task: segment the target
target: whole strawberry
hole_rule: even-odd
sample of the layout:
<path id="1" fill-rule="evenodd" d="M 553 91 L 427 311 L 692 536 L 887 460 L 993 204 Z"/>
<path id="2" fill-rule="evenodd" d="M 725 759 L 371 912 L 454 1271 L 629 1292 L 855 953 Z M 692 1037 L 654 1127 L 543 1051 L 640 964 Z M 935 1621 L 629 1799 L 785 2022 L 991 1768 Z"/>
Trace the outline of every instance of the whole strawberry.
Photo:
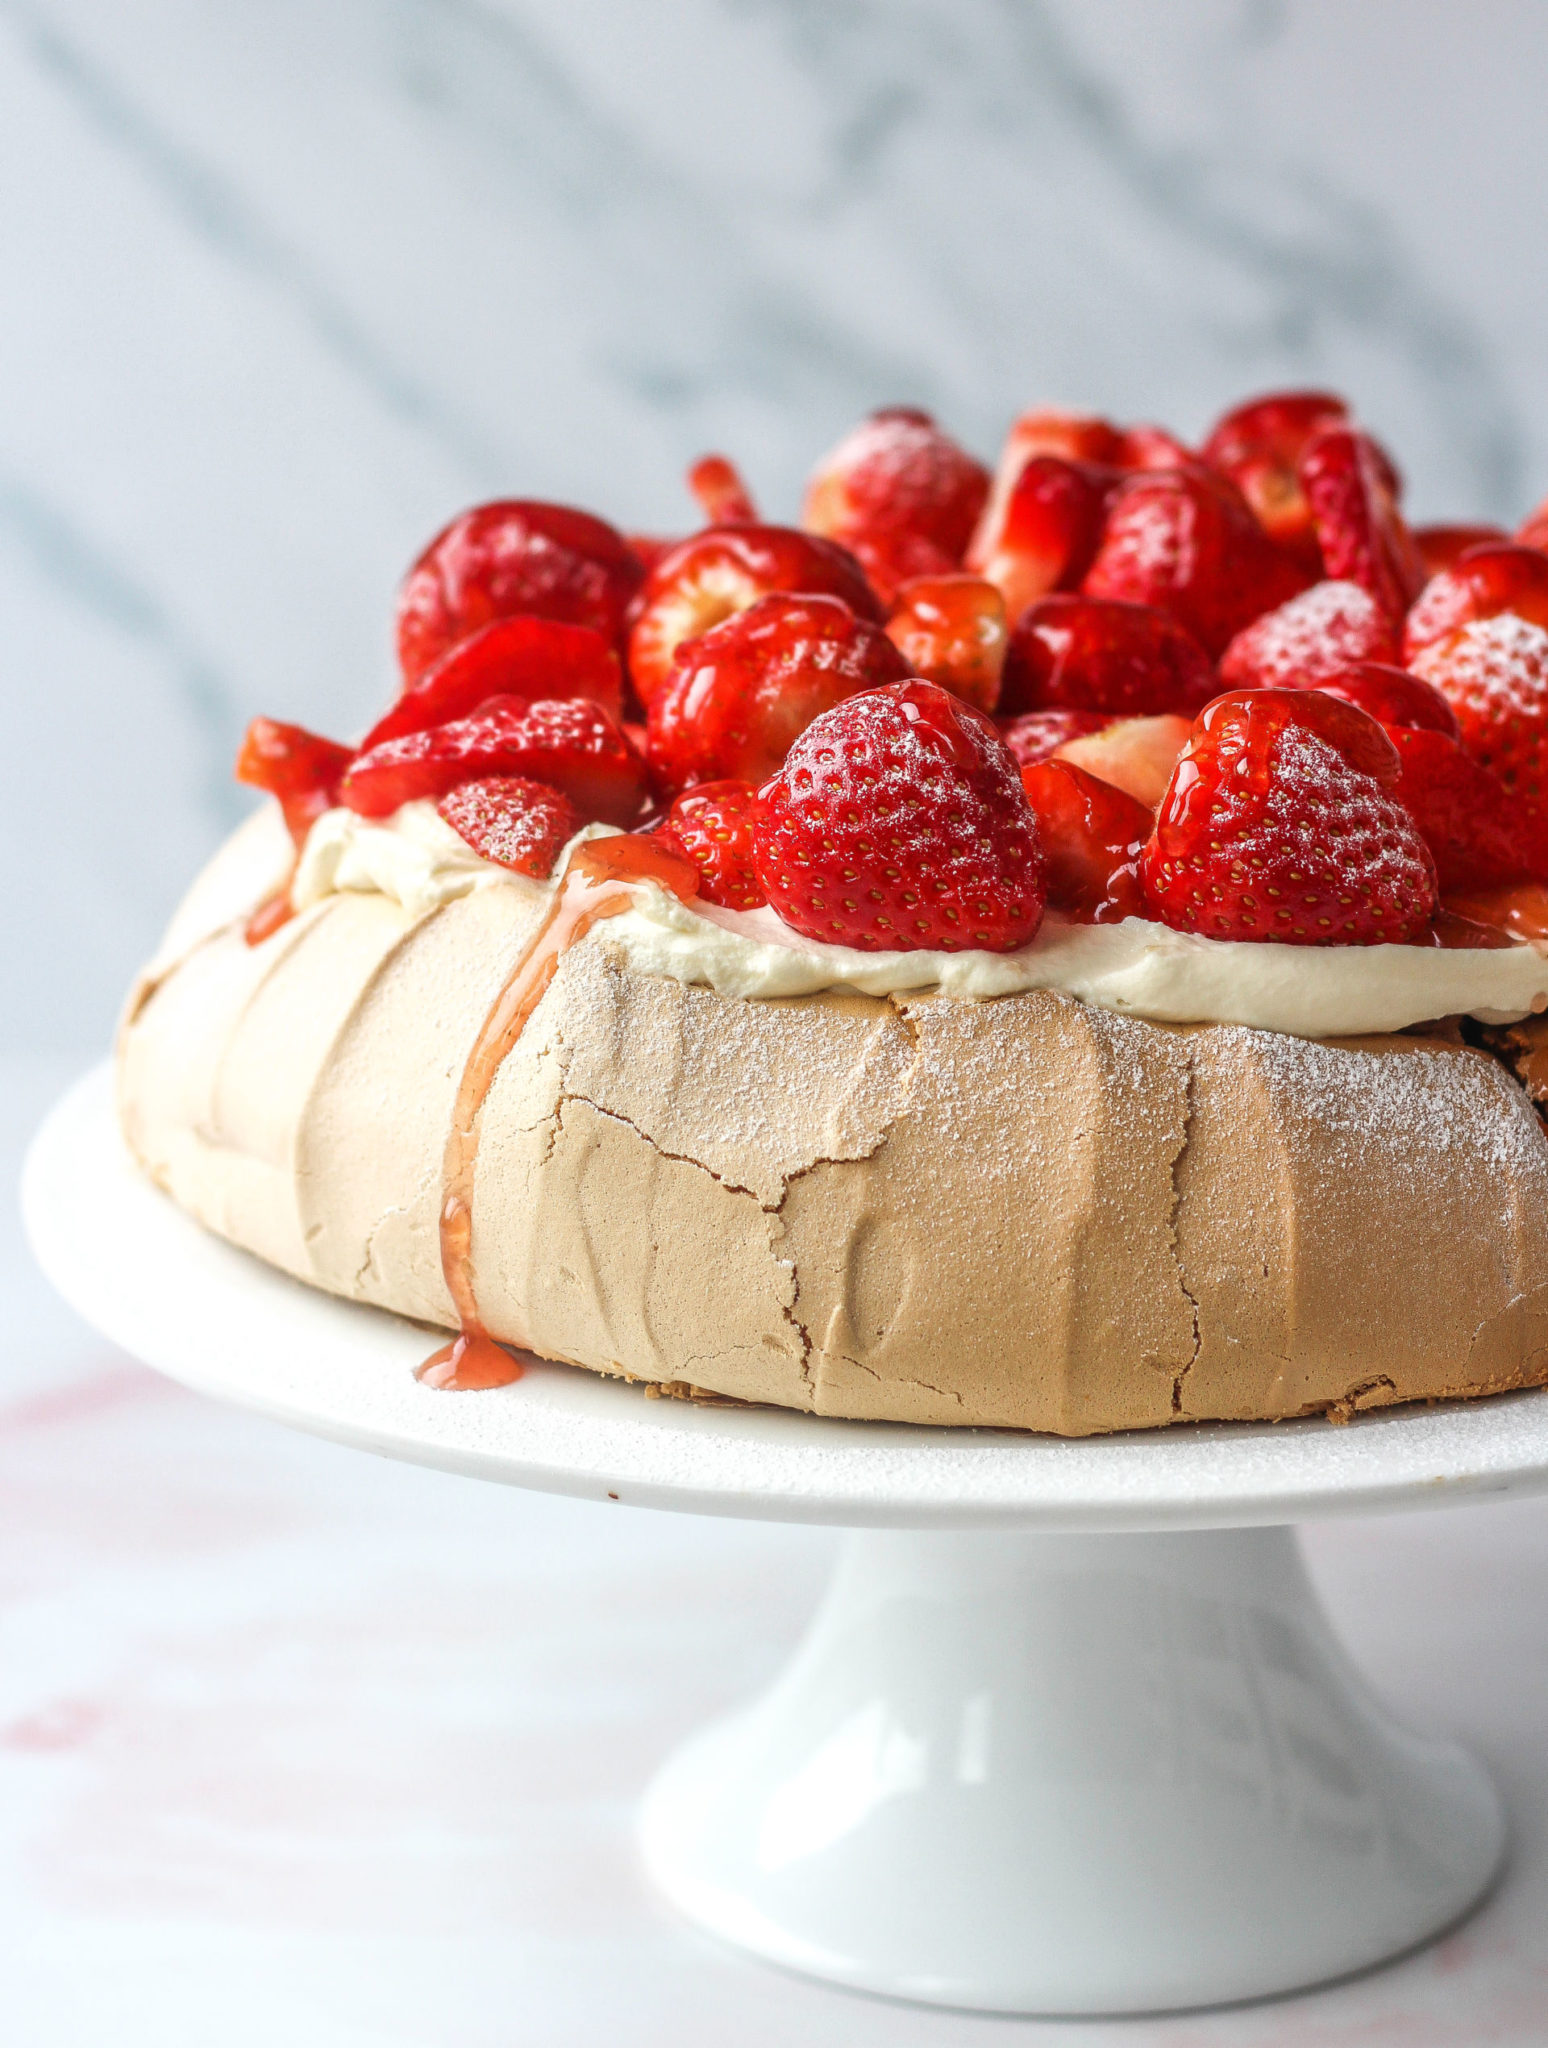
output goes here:
<path id="1" fill-rule="evenodd" d="M 658 788 L 674 791 L 697 783 L 735 778 L 760 784 L 776 771 L 796 737 L 819 715 L 850 695 L 906 678 L 910 670 L 904 657 L 881 628 L 859 618 L 839 599 L 827 596 L 775 594 L 763 598 L 679 648 L 670 679 L 648 710 L 648 759 Z"/>
<path id="2" fill-rule="evenodd" d="M 1029 606 L 1017 623 L 1008 650 L 1000 709 L 1006 715 L 1051 708 L 1091 710 L 1123 717 L 1185 711 L 1190 716 L 1219 690 L 1214 669 L 1200 646 L 1169 615 L 1146 606 L 1098 598 L 1054 594 Z"/>
<path id="3" fill-rule="evenodd" d="M 989 720 L 932 683 L 914 679 L 851 698 L 815 721 L 793 745 L 781 772 L 759 792 L 754 827 L 756 865 L 770 903 L 786 923 L 812 939 L 865 950 L 1011 950 L 1030 941 L 1041 923 L 1045 903 L 1044 864 L 1036 823 L 1014 762 Z"/>
<path id="4" fill-rule="evenodd" d="M 757 794 L 752 784 L 737 779 L 703 784 L 677 797 L 655 835 L 691 860 L 700 872 L 700 897 L 725 909 L 752 910 L 767 902 L 754 862 L 753 817 Z"/>
<path id="5" fill-rule="evenodd" d="M 1304 687 L 1355 662 L 1396 663 L 1400 657 L 1399 635 L 1388 615 L 1360 584 L 1325 579 L 1251 622 L 1231 640 L 1220 661 L 1220 679 L 1225 688 Z"/>
<path id="6" fill-rule="evenodd" d="M 1364 712 L 1318 691 L 1263 690 L 1227 694 L 1204 709 L 1175 770 L 1141 860 L 1141 880 L 1150 914 L 1175 928 L 1219 939 L 1318 945 L 1414 943 L 1423 935 L 1436 908 L 1437 888 L 1433 858 L 1412 818 L 1393 795 L 1401 770 L 1392 740 Z"/>
<path id="7" fill-rule="evenodd" d="M 883 408 L 852 430 L 819 464 L 807 488 L 802 520 L 807 529 L 848 546 L 862 563 L 874 588 L 890 606 L 901 583 L 917 576 L 946 574 L 958 567 L 989 490 L 989 472 L 941 431 L 929 414 L 910 406 Z"/>
<path id="8" fill-rule="evenodd" d="M 1450 704 L 1460 725 L 1462 743 L 1475 759 L 1491 770 L 1519 802 L 1537 811 L 1548 810 L 1548 629 L 1507 611 L 1469 623 L 1423 650 L 1412 662 L 1413 671 L 1435 686 Z"/>
<path id="9" fill-rule="evenodd" d="M 1470 548 L 1449 568 L 1430 578 L 1410 612 L 1404 626 L 1405 658 L 1410 661 L 1464 625 L 1507 612 L 1541 626 L 1548 626 L 1548 556 L 1537 549 L 1504 542 Z"/>

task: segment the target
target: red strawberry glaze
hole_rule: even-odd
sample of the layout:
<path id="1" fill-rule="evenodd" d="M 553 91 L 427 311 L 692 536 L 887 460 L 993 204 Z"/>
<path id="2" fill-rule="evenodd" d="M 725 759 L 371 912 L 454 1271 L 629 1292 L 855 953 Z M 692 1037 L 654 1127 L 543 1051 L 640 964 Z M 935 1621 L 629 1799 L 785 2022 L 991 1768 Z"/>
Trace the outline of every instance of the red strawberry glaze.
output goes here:
<path id="1" fill-rule="evenodd" d="M 461 641 L 417 682 L 406 689 L 395 704 L 366 734 L 361 751 L 368 751 L 389 740 L 467 717 L 496 695 L 527 700 L 583 698 L 595 703 L 617 720 L 622 712 L 621 666 L 611 644 L 593 629 L 522 614 L 493 622 Z"/>
<path id="2" fill-rule="evenodd" d="M 755 866 L 753 820 L 757 792 L 751 783 L 734 779 L 702 784 L 678 797 L 653 835 L 674 851 L 685 855 L 699 871 L 701 897 L 717 906 L 739 910 L 762 908 L 767 898 Z"/>
<path id="3" fill-rule="evenodd" d="M 1220 681 L 1226 688 L 1303 687 L 1357 662 L 1397 663 L 1401 656 L 1400 636 L 1392 620 L 1360 584 L 1325 579 L 1251 622 L 1230 641 L 1219 662 Z"/>
<path id="4" fill-rule="evenodd" d="M 734 778 L 760 784 L 778 769 L 792 743 L 814 718 L 853 694 L 906 678 L 908 664 L 885 633 L 832 596 L 774 594 L 760 600 L 680 647 L 669 682 L 652 700 L 648 716 L 648 761 L 659 790 L 674 791 L 696 783 Z"/>
<path id="5" fill-rule="evenodd" d="M 986 714 L 996 711 L 1008 639 L 1005 603 L 997 586 L 981 578 L 961 573 L 916 578 L 901 585 L 885 630 L 905 662 L 905 672 L 930 680 Z"/>
<path id="6" fill-rule="evenodd" d="M 1214 668 L 1200 646 L 1169 615 L 1147 606 L 1087 597 L 1055 595 L 1037 601 L 1022 614 L 1012 636 L 1002 694 L 1002 712 L 1013 715 L 1028 711 L 1059 708 L 1106 712 L 1118 718 L 1185 710 L 1190 716 L 1219 690 Z"/>
<path id="7" fill-rule="evenodd" d="M 428 1358 L 415 1375 L 425 1384 L 448 1391 L 484 1390 L 514 1382 L 525 1368 L 490 1336 L 479 1313 L 473 1250 L 473 1201 L 480 1115 L 495 1078 L 551 983 L 565 952 L 600 922 L 632 908 L 628 884 L 649 879 L 689 902 L 699 893 L 698 869 L 668 846 L 648 837 L 621 835 L 586 842 L 576 849 L 549 907 L 487 1015 L 460 1078 L 443 1165 L 440 1246 L 443 1275 L 460 1323 L 460 1335 Z"/>
<path id="8" fill-rule="evenodd" d="M 1044 914 L 1043 862 L 1036 828 L 1014 761 L 987 719 L 934 685 L 916 679 L 850 699 L 818 720 L 795 742 L 780 774 L 761 791 L 755 818 L 756 865 L 770 902 L 786 923 L 809 938 L 865 950 L 1012 950 L 1033 938 Z"/>
<path id="9" fill-rule="evenodd" d="M 234 769 L 236 780 L 271 794 L 278 800 L 297 860 L 313 822 L 336 803 L 343 775 L 354 757 L 351 750 L 297 726 L 258 717 L 249 723 Z M 294 859 L 287 882 L 257 906 L 245 922 L 244 937 L 254 947 L 275 933 L 294 915 L 290 887 L 296 865 Z"/>
<path id="10" fill-rule="evenodd" d="M 413 684 L 459 642 L 497 618 L 525 613 L 590 627 L 614 643 L 622 632 L 625 610 L 641 578 L 641 562 L 615 528 L 585 512 L 537 501 L 500 500 L 470 509 L 440 532 L 411 567 L 398 596 L 397 647 L 405 680 Z"/>
<path id="11" fill-rule="evenodd" d="M 1150 914 L 1177 928 L 1215 938 L 1313 945 L 1416 943 L 1428 928 L 1438 898 L 1432 858 L 1412 819 L 1391 794 L 1402 772 L 1394 743 L 1367 715 L 1320 692 L 1275 690 L 1227 694 L 1205 708 L 1180 759 L 1140 863 Z"/>
<path id="12" fill-rule="evenodd" d="M 1131 796 L 1067 761 L 1047 760 L 1023 768 L 1021 781 L 1038 820 L 1039 835 L 1045 855 L 1049 904 L 1083 923 L 1109 923 L 1146 915 L 1137 863 L 1154 824 L 1151 812 Z"/>

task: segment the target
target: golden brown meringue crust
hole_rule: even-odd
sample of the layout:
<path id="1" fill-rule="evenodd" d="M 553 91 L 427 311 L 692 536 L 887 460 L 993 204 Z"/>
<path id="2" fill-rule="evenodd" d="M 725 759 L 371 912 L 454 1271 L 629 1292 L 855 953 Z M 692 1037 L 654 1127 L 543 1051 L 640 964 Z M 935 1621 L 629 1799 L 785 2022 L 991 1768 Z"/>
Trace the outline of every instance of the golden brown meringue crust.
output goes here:
<path id="1" fill-rule="evenodd" d="M 1234 1027 L 1158 1027 L 1046 991 L 986 1001 L 840 994 L 750 1002 L 630 971 L 602 927 L 570 953 L 483 1110 L 472 1241 L 481 1313 L 493 1334 L 577 1365 L 834 1415 L 1089 1433 L 1207 1418 L 1262 1419 L 1504 1389 L 1548 1380 L 1548 1141 L 1522 1090 L 1493 1059 L 1438 1036 L 1312 1042 Z M 381 895 L 331 896 L 255 949 L 231 920 L 284 870 L 284 846 L 261 814 L 201 879 L 131 1002 L 120 1042 L 124 1132 L 149 1173 L 207 1226 L 318 1287 L 443 1326 L 454 1319 L 438 1261 L 439 1172 L 456 1082 L 477 1028 L 538 913 L 538 893 L 517 883 L 454 900 L 416 920 Z"/>

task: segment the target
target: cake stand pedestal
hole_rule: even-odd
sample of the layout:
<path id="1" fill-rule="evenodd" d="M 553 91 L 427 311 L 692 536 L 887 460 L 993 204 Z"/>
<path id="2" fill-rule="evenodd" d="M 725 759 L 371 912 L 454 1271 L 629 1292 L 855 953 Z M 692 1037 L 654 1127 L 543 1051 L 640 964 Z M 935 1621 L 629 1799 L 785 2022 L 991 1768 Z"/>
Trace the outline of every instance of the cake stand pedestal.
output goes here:
<path id="1" fill-rule="evenodd" d="M 1071 2015 L 1179 2009 L 1290 1991 L 1383 1961 L 1435 1935 L 1476 1903 L 1500 1865 L 1504 1825 L 1490 1781 L 1463 1751 L 1407 1731 L 1374 1701 L 1329 1630 L 1289 1528 L 1296 1519 L 1430 1505 L 1548 1487 L 1548 1393 L 1278 1428 L 1216 1426 L 1084 1441 L 827 1421 L 775 1411 L 647 1401 L 637 1388 L 537 1362 L 514 1387 L 462 1397 L 420 1387 L 411 1374 L 433 1341 L 405 1321 L 318 1295 L 204 1233 L 138 1176 L 118 1140 L 104 1070 L 63 1099 L 33 1145 L 23 1204 L 36 1254 L 62 1293 L 116 1343 L 187 1384 L 349 1444 L 483 1478 L 636 1505 L 853 1527 L 833 1585 L 797 1657 L 762 1701 L 686 1743 L 646 1793 L 641 1838 L 654 1881 L 688 1915 L 727 1940 L 815 1977 L 907 1999 L 987 2011 Z"/>

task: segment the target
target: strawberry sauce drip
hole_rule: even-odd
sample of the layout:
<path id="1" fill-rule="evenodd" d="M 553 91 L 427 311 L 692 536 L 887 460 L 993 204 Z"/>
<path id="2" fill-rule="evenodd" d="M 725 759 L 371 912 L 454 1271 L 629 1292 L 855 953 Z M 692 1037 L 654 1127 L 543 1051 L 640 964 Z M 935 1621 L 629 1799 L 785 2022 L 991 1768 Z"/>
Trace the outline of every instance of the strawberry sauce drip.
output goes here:
<path id="1" fill-rule="evenodd" d="M 621 835 L 585 842 L 573 853 L 553 899 L 484 1020 L 459 1082 L 444 1158 L 440 1242 L 443 1275 L 459 1319 L 460 1335 L 416 1370 L 421 1383 L 447 1390 L 478 1390 L 511 1383 L 522 1375 L 523 1366 L 490 1337 L 478 1313 L 472 1251 L 472 1200 L 481 1112 L 496 1076 L 551 983 L 565 953 L 599 923 L 633 907 L 628 884 L 652 880 L 686 902 L 698 895 L 699 873 L 692 863 L 648 836 Z"/>
<path id="2" fill-rule="evenodd" d="M 286 884 L 262 901 L 249 916 L 244 927 L 244 938 L 248 946 L 257 946 L 291 920 L 295 914 L 290 891 L 290 879 Z"/>

